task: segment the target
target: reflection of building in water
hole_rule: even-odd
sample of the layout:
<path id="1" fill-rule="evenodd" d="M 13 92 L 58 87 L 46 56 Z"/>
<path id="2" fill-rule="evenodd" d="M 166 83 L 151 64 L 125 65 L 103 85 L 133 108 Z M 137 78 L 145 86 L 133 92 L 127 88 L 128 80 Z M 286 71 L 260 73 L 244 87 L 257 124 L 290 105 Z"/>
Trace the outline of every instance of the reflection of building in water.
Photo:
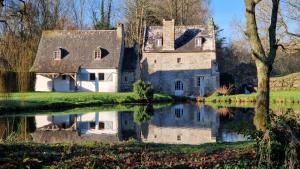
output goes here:
<path id="1" fill-rule="evenodd" d="M 33 135 L 34 141 L 39 142 L 76 142 L 86 140 L 90 140 L 115 141 L 119 140 L 119 112 L 96 112 L 94 113 L 90 113 L 74 115 L 65 115 L 53 116 L 41 115 L 35 116 L 37 131 Z"/>
<path id="2" fill-rule="evenodd" d="M 182 104 L 180 105 L 166 107 L 155 111 L 150 121 L 142 123 L 140 126 L 134 123 L 134 116 L 132 112 L 101 112 L 72 115 L 67 115 L 51 116 L 41 115 L 35 116 L 37 131 L 33 133 L 34 141 L 46 143 L 69 142 L 77 142 L 86 140 L 101 141 L 113 141 L 126 140 L 130 138 L 136 138 L 142 141 L 147 142 L 177 144 L 199 144 L 203 143 L 216 142 L 216 137 L 219 126 L 219 116 L 211 107 L 207 106 L 188 105 Z"/>
<path id="3" fill-rule="evenodd" d="M 217 113 L 212 108 L 207 106 L 187 105 L 176 105 L 178 106 L 168 107 L 155 112 L 152 118 L 150 123 L 146 127 L 142 125 L 142 140 L 145 142 L 163 143 L 176 144 L 198 144 L 212 142 L 216 142 L 216 136 L 218 131 L 219 125 L 219 117 Z"/>

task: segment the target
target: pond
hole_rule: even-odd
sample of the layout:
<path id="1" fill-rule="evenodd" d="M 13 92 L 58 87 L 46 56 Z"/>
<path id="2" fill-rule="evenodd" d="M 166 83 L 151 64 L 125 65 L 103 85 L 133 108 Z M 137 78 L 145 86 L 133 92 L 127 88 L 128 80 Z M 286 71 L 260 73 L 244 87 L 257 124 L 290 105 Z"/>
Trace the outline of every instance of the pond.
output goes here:
<path id="1" fill-rule="evenodd" d="M 65 112 L 51 113 L 37 113 L 12 116 L 0 116 L 0 136 L 3 140 L 12 141 L 30 141 L 38 143 L 76 143 L 84 141 L 113 142 L 135 139 L 144 142 L 168 144 L 185 144 L 196 145 L 205 143 L 245 141 L 251 139 L 250 136 L 255 130 L 255 126 L 253 120 L 254 116 L 254 112 L 253 108 L 232 108 L 211 106 L 193 103 L 181 104 L 161 106 L 151 105 L 142 105 L 126 110 L 111 109 L 106 111 L 100 107 L 98 111 L 97 108 L 86 108 L 74 111 L 70 110 Z"/>

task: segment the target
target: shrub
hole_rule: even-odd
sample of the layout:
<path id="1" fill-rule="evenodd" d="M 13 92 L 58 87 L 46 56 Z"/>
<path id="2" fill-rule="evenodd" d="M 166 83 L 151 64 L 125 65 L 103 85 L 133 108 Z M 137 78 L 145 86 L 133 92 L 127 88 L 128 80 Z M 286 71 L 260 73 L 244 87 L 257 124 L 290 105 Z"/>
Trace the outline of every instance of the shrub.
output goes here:
<path id="1" fill-rule="evenodd" d="M 225 85 L 217 89 L 217 92 L 221 95 L 230 95 L 233 89 L 233 85 L 230 85 L 228 86 Z"/>
<path id="2" fill-rule="evenodd" d="M 140 80 L 139 80 L 135 82 L 133 86 L 134 86 L 133 89 L 134 93 L 138 96 L 138 99 L 143 101 L 152 102 L 153 98 L 154 92 L 151 86 L 151 84 L 146 83 Z"/>

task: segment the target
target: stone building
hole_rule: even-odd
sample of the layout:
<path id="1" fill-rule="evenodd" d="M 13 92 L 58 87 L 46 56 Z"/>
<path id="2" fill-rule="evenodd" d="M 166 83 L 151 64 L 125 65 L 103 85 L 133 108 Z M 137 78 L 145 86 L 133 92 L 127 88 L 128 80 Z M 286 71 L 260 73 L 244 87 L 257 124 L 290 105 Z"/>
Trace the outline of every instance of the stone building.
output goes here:
<path id="1" fill-rule="evenodd" d="M 68 92 L 76 91 L 87 92 L 116 92 L 125 91 L 131 88 L 134 81 L 138 78 L 135 74 L 135 69 L 139 68 L 137 54 L 135 54 L 136 50 L 125 48 L 124 43 L 125 34 L 123 24 L 119 24 L 115 30 L 64 30 L 44 31 L 41 38 L 38 49 L 36 58 L 33 66 L 31 70 L 36 73 L 35 91 L 45 91 Z M 126 60 L 128 57 L 132 61 L 130 65 Z"/>
<path id="2" fill-rule="evenodd" d="M 145 27 L 144 35 L 143 54 L 141 62 L 141 78 L 145 81 L 150 82 L 155 90 L 175 95 L 196 96 L 203 96 L 212 92 L 219 87 L 219 77 L 218 66 L 216 60 L 216 48 L 214 24 L 211 19 L 207 25 L 175 26 L 175 20 L 163 20 L 163 26 L 149 26 Z"/>

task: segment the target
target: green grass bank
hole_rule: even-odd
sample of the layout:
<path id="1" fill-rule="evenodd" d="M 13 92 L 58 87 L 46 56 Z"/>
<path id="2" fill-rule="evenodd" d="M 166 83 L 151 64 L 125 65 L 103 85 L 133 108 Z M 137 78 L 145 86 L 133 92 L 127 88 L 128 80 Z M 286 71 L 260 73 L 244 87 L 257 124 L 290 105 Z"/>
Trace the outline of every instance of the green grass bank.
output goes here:
<path id="1" fill-rule="evenodd" d="M 274 103 L 296 104 L 300 104 L 300 90 L 296 90 L 294 91 L 271 91 L 270 96 L 270 100 L 271 104 Z M 251 93 L 253 94 L 241 94 L 237 95 L 221 96 L 212 96 L 205 98 L 205 102 L 217 102 L 224 103 L 228 102 L 235 103 L 252 103 L 256 102 L 256 93 Z"/>
<path id="2" fill-rule="evenodd" d="M 139 100 L 136 94 L 132 93 L 93 93 L 89 92 L 83 93 L 69 93 L 47 92 L 30 92 L 28 93 L 12 93 L 5 97 L 0 97 L 0 113 L 8 112 L 13 111 L 25 111 L 48 110 L 61 110 L 71 108 L 83 107 L 90 106 L 99 106 L 107 104 L 123 104 L 127 103 L 130 104 L 134 104 L 143 103 L 143 101 Z M 156 93 L 154 94 L 153 103 L 161 103 L 181 101 L 187 99 L 180 97 L 176 97 L 165 94 Z"/>
<path id="3" fill-rule="evenodd" d="M 0 144 L 0 166 L 3 168 L 202 168 L 223 168 L 229 166 L 238 166 L 242 168 L 255 165 L 255 142 L 225 143 L 212 143 L 194 146 L 190 145 L 175 145 L 142 143 L 135 141 L 125 141 L 127 142 L 113 143 L 101 143 L 89 142 L 77 144 L 56 144 L 52 145 L 28 143 L 16 144 Z"/>

